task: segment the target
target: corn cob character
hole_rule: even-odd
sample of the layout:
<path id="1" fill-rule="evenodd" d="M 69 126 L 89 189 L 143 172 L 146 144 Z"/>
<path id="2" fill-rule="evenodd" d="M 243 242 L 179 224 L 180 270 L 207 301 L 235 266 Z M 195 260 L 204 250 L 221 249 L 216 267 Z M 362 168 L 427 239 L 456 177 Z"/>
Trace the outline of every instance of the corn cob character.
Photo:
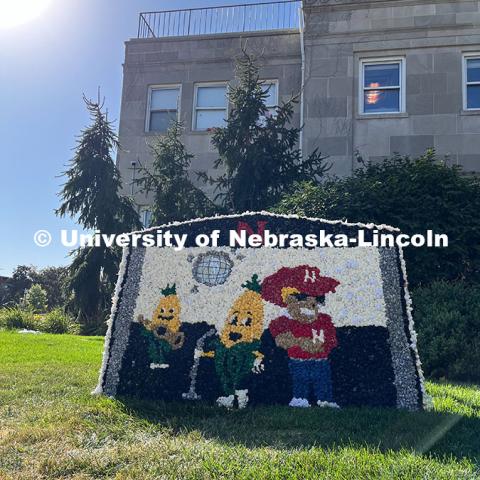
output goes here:
<path id="1" fill-rule="evenodd" d="M 180 301 L 177 295 L 175 283 L 161 290 L 163 296 L 160 300 L 154 312 L 152 319 L 145 319 L 142 314 L 138 316 L 138 320 L 145 328 L 141 333 L 148 339 L 148 351 L 151 362 L 149 367 L 152 369 L 160 368 L 161 369 L 170 368 L 166 358 L 172 350 L 176 350 L 182 347 L 185 339 L 184 333 L 179 331 L 181 324 L 180 318 L 181 308 Z"/>
<path id="2" fill-rule="evenodd" d="M 244 382 L 250 373 L 260 373 L 263 369 L 263 355 L 259 352 L 261 335 L 263 331 L 264 307 L 260 292 L 261 286 L 258 281 L 258 276 L 254 275 L 251 280 L 241 286 L 247 289 L 235 301 L 229 311 L 223 328 L 219 336 L 211 340 L 205 347 L 205 351 L 196 353 L 197 355 L 214 358 L 216 372 L 222 386 L 224 396 L 220 396 L 217 400 L 217 405 L 232 408 L 236 397 L 239 409 L 248 405 L 248 390 L 244 388 Z"/>

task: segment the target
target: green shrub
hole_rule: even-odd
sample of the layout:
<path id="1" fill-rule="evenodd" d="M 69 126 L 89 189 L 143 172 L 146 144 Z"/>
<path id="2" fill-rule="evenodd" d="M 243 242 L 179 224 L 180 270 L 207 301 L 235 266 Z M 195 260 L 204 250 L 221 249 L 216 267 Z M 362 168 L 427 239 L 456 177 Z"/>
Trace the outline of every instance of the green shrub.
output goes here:
<path id="1" fill-rule="evenodd" d="M 38 313 L 44 313 L 47 309 L 47 292 L 38 284 L 34 284 L 28 290 L 25 295 L 24 301 L 25 307 L 33 312 Z"/>
<path id="2" fill-rule="evenodd" d="M 44 315 L 34 314 L 31 310 L 23 309 L 18 306 L 13 308 L 6 308 L 0 309 L 0 328 L 11 330 L 19 330 L 24 329 L 41 331 L 46 333 L 61 334 L 67 333 L 72 334 L 78 334 L 80 329 L 78 324 L 68 315 L 63 312 L 60 308 L 55 309 Z"/>
<path id="3" fill-rule="evenodd" d="M 6 308 L 0 309 L 0 328 L 16 330 L 23 329 L 35 330 L 38 329 L 38 318 L 30 311 L 24 310 L 18 307 L 11 308 Z"/>
<path id="4" fill-rule="evenodd" d="M 63 334 L 67 333 L 72 334 L 79 334 L 79 327 L 69 315 L 64 312 L 60 307 L 51 311 L 44 316 L 40 326 L 41 330 L 47 333 L 59 334 Z"/>
<path id="5" fill-rule="evenodd" d="M 467 285 L 462 282 L 453 283 L 443 282 L 435 282 L 429 286 L 417 288 L 412 293 L 414 304 L 414 315 L 418 337 L 418 342 L 420 355 L 426 375 L 434 377 L 445 377 L 452 380 L 480 382 L 480 285 Z"/>
<path id="6" fill-rule="evenodd" d="M 289 213 L 329 219 L 346 219 L 351 222 L 389 224 L 399 228 L 406 234 L 421 234 L 430 229 L 439 234 L 448 234 L 450 243 L 449 248 L 409 248 L 405 250 L 410 283 L 414 285 L 427 284 L 434 280 L 449 280 L 465 279 L 480 282 L 480 181 L 476 178 L 463 176 L 459 167 L 450 167 L 435 159 L 434 151 L 417 159 L 395 157 L 376 164 L 368 164 L 354 172 L 352 176 L 344 178 L 333 178 L 321 184 L 308 183 L 300 185 L 295 192 L 282 200 L 276 210 L 281 213 Z"/>

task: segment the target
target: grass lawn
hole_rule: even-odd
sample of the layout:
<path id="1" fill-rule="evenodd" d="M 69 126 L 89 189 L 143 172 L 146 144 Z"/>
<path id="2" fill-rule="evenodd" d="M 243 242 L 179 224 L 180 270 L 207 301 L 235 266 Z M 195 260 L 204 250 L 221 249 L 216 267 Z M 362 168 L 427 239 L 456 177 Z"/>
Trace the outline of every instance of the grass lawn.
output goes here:
<path id="1" fill-rule="evenodd" d="M 414 413 L 374 409 L 348 409 L 337 411 L 314 409 L 298 411 L 287 407 L 248 409 L 244 411 L 225 412 L 212 407 L 143 403 L 92 397 L 90 393 L 96 383 L 104 340 L 97 337 L 34 335 L 0 332 L 0 479 L 96 479 L 105 478 L 128 479 L 215 479 L 220 478 L 267 479 L 465 479 L 480 478 L 480 388 L 429 383 L 429 392 L 434 395 L 435 411 Z"/>

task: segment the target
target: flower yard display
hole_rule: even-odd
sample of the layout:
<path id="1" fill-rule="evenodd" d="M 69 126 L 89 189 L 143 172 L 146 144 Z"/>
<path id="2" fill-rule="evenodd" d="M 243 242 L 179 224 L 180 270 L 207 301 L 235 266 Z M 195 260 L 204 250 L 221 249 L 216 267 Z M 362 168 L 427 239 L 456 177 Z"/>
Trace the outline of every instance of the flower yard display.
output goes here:
<path id="1" fill-rule="evenodd" d="M 426 400 L 402 252 L 399 247 L 351 246 L 319 248 L 307 240 L 313 235 L 347 235 L 354 238 L 361 229 L 366 238 L 385 231 L 394 237 L 401 232 L 390 227 L 276 215 L 263 212 L 193 220 L 145 230 L 140 237 L 159 231 L 184 239 L 182 249 L 171 246 L 131 246 L 125 248 L 115 295 L 97 392 L 111 396 L 132 396 L 161 401 L 204 402 L 224 408 L 241 408 L 263 404 L 275 404 L 305 407 L 385 406 L 416 410 L 422 408 Z M 268 235 L 289 240 L 270 247 Z M 232 238 L 248 240 L 245 244 L 232 243 Z"/>

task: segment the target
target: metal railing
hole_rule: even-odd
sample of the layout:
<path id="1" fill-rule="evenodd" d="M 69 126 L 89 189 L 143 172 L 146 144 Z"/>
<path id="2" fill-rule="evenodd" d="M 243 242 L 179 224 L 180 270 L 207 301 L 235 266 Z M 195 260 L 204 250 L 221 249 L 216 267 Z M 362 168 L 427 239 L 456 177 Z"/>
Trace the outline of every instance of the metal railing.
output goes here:
<path id="1" fill-rule="evenodd" d="M 248 32 L 291 29 L 299 29 L 299 11 L 302 2 L 298 0 L 286 0 L 286 1 L 201 8 L 139 13 L 138 38 L 146 38 L 169 37 Z"/>

